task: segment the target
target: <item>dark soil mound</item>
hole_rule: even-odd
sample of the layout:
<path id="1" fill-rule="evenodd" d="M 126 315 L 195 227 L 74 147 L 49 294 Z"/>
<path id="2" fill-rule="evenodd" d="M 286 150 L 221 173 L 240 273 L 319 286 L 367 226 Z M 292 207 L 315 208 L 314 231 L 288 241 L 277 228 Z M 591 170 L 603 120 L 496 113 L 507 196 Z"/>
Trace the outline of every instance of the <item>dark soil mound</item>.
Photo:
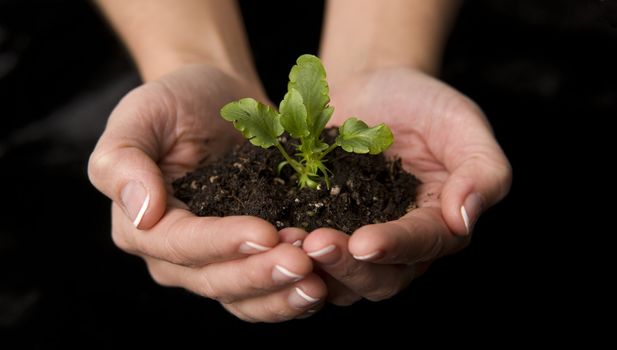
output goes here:
<path id="1" fill-rule="evenodd" d="M 331 227 L 350 234 L 363 225 L 388 221 L 399 218 L 416 205 L 414 199 L 419 181 L 412 175 L 404 171 L 399 160 L 386 160 L 383 155 L 364 155 L 348 153 L 339 148 L 329 155 L 326 165 L 335 175 L 331 177 L 331 188 L 327 189 L 323 182 L 318 190 L 298 188 L 294 173 L 290 167 L 285 167 L 279 175 L 276 171 L 277 165 L 284 159 L 276 149 L 263 149 L 246 142 L 221 160 L 198 169 L 175 181 L 173 185 L 176 197 L 187 203 L 194 214 L 201 216 L 251 215 L 263 218 L 279 228 L 288 227 L 299 227 L 310 231 L 320 227 Z M 330 129 L 323 135 L 331 141 L 336 134 L 336 129 Z M 293 154 L 293 146 L 283 137 L 282 144 Z"/>

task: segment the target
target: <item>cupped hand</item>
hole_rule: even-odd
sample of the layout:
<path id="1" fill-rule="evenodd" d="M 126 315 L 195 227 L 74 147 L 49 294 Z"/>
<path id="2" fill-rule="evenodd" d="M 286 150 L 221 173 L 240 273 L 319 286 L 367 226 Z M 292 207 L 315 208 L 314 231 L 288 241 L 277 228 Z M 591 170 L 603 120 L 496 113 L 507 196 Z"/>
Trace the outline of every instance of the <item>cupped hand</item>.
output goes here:
<path id="1" fill-rule="evenodd" d="M 509 163 L 494 137 L 490 125 L 481 110 L 471 100 L 447 85 L 421 72 L 407 68 L 389 68 L 359 75 L 340 83 L 336 82 L 331 88 L 332 105 L 336 108 L 332 124 L 340 125 L 348 116 L 356 116 L 370 125 L 385 122 L 392 130 L 395 140 L 385 156 L 400 156 L 404 168 L 418 177 L 422 182 L 415 200 L 418 207 L 397 220 L 361 227 L 350 237 L 339 231 L 325 228 L 312 231 L 304 242 L 303 248 L 322 271 L 329 290 L 329 298 L 334 304 L 347 305 L 360 299 L 379 300 L 391 297 L 404 288 L 436 259 L 464 248 L 469 242 L 474 225 L 482 212 L 502 199 L 509 191 L 511 180 L 511 169 Z"/>
<path id="2" fill-rule="evenodd" d="M 201 295 L 218 300 L 231 312 L 244 320 L 274 322 L 301 316 L 319 307 L 326 293 L 324 282 L 313 273 L 312 262 L 300 248 L 291 244 L 303 234 L 291 229 L 279 234 L 275 227 L 263 220 L 250 216 L 216 217 L 197 217 L 172 195 L 171 181 L 202 163 L 220 157 L 243 138 L 231 126 L 220 118 L 219 111 L 223 105 L 233 100 L 249 96 L 265 101 L 264 96 L 255 85 L 240 81 L 209 65 L 192 65 L 173 72 L 156 81 L 147 83 L 130 92 L 115 108 L 89 162 L 89 177 L 95 186 L 112 200 L 112 233 L 114 241 L 121 249 L 144 259 L 153 278 L 162 285 L 182 287 Z"/>

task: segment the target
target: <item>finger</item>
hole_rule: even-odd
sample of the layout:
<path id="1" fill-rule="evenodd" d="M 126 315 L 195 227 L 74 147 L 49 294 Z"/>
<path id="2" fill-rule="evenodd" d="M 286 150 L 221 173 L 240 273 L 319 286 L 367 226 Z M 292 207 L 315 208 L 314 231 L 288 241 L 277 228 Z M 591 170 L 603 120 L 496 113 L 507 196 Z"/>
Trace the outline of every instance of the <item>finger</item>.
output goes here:
<path id="1" fill-rule="evenodd" d="M 156 281 L 163 285 L 174 285 L 181 286 L 195 293 L 224 303 L 228 303 L 247 298 L 263 295 L 280 289 L 285 286 L 301 280 L 312 272 L 312 263 L 304 251 L 289 244 L 281 244 L 268 252 L 236 260 L 213 264 L 200 268 L 189 268 L 156 259 L 146 259 L 151 274 Z"/>
<path id="2" fill-rule="evenodd" d="M 340 306 L 349 306 L 362 299 L 362 296 L 354 292 L 349 288 L 330 275 L 319 268 L 315 272 L 326 284 L 328 291 L 327 301 L 335 305 Z"/>
<path id="3" fill-rule="evenodd" d="M 304 240 L 308 234 L 305 230 L 298 228 L 292 227 L 288 227 L 280 230 L 279 233 L 280 237 L 280 241 L 292 244 L 293 246 L 300 247 L 302 246 Z"/>
<path id="4" fill-rule="evenodd" d="M 169 130 L 161 130 L 161 125 L 153 125 L 153 121 L 171 114 L 167 109 L 170 104 L 155 98 L 156 103 L 148 103 L 144 108 L 144 103 L 153 100 L 145 98 L 156 93 L 150 86 L 142 86 L 128 94 L 112 112 L 106 128 L 90 158 L 88 166 L 88 175 L 95 187 L 119 205 L 134 226 L 143 229 L 151 228 L 164 214 L 167 196 L 164 177 L 156 163 L 163 147 L 160 135 L 164 135 Z"/>
<path id="5" fill-rule="evenodd" d="M 327 288 L 323 281 L 315 274 L 310 274 L 304 279 L 289 287 L 274 293 L 265 295 L 259 297 L 247 299 L 230 304 L 223 305 L 226 309 L 243 320 L 250 322 L 280 322 L 290 320 L 296 318 L 303 318 L 315 313 L 324 305 L 324 301 L 327 294 Z"/>
<path id="6" fill-rule="evenodd" d="M 112 211 L 112 237 L 117 246 L 130 253 L 145 255 L 172 263 L 185 266 L 202 266 L 208 264 L 235 259 L 250 254 L 262 253 L 274 247 L 279 241 L 278 231 L 270 224 L 264 220 L 250 216 L 208 217 L 197 217 L 188 211 L 183 209 L 171 207 L 167 213 L 156 226 L 149 230 L 138 230 L 132 224 L 122 213 L 118 205 L 114 204 Z"/>
<path id="7" fill-rule="evenodd" d="M 312 259 L 317 263 L 319 267 L 354 292 L 367 299 L 375 301 L 390 298 L 408 285 L 413 278 L 414 266 L 398 265 L 381 265 L 364 262 L 354 259 L 347 249 L 349 237 L 341 231 L 327 228 L 322 228 L 311 232 L 304 242 L 303 248 Z"/>
<path id="8" fill-rule="evenodd" d="M 365 261 L 382 264 L 413 264 L 430 261 L 447 254 L 452 253 L 464 247 L 468 244 L 470 237 L 454 235 L 450 230 L 443 218 L 439 207 L 423 207 L 411 211 L 400 219 L 380 224 L 365 225 L 354 232 L 349 241 L 348 249 L 356 260 Z"/>
<path id="9" fill-rule="evenodd" d="M 481 111 L 469 100 L 461 109 L 453 109 L 450 113 L 458 113 L 463 115 L 456 119 L 465 119 L 465 124 L 450 129 L 457 134 L 452 136 L 452 142 L 444 143 L 444 152 L 439 152 L 450 175 L 446 181 L 441 194 L 443 215 L 449 227 L 455 234 L 466 235 L 471 233 L 475 223 L 482 212 L 502 199 L 509 191 L 512 179 L 511 167 L 505 155 L 495 139 Z"/>

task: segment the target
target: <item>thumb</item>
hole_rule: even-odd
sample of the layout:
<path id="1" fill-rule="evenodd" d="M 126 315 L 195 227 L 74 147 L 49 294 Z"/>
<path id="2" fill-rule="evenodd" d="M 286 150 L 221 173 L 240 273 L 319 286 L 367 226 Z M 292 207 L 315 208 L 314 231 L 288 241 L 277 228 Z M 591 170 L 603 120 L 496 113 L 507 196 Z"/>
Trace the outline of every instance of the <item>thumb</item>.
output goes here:
<path id="1" fill-rule="evenodd" d="M 95 151 L 91 157 L 88 168 L 89 177 L 94 186 L 120 206 L 136 228 L 143 229 L 149 229 L 161 218 L 165 211 L 166 203 L 166 193 L 164 179 L 157 165 L 142 151 L 133 147 L 120 147 L 101 155 Z"/>
<path id="2" fill-rule="evenodd" d="M 149 229 L 158 222 L 165 212 L 167 199 L 166 187 L 162 172 L 154 160 L 158 158 L 160 142 L 152 130 L 158 130 L 150 123 L 157 118 L 152 113 L 157 113 L 155 103 L 150 103 L 144 114 L 142 106 L 145 101 L 138 88 L 124 98 L 112 113 L 106 128 L 90 158 L 88 166 L 88 175 L 93 185 L 100 191 L 119 205 L 130 220 L 138 229 Z"/>
<path id="3" fill-rule="evenodd" d="M 498 144 L 493 139 L 491 143 L 460 158 L 456 167 L 450 171 L 450 175 L 446 181 L 441 195 L 442 201 L 442 213 L 451 231 L 459 235 L 467 235 L 471 233 L 475 223 L 482 212 L 502 199 L 508 192 L 511 185 L 511 168 L 509 163 Z"/>

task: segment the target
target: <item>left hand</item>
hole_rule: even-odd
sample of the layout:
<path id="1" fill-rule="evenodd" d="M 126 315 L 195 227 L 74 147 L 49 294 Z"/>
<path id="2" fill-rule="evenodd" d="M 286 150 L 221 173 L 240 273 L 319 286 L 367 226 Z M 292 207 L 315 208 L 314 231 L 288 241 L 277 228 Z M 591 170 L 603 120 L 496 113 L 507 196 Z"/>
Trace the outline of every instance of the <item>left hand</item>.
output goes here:
<path id="1" fill-rule="evenodd" d="M 439 257 L 453 253 L 463 248 L 469 243 L 474 224 L 482 212 L 499 201 L 508 193 L 511 182 L 510 164 L 493 136 L 489 123 L 480 109 L 471 100 L 447 85 L 419 71 L 408 68 L 389 68 L 362 74 L 332 86 L 331 95 L 335 112 L 331 124 L 340 125 L 347 117 L 356 116 L 371 126 L 383 122 L 391 128 L 395 141 L 385 156 L 402 158 L 403 167 L 421 180 L 422 184 L 415 199 L 418 207 L 397 220 L 363 226 L 350 236 L 330 228 L 317 229 L 307 236 L 302 247 L 324 273 L 328 286 L 330 302 L 340 305 L 348 305 L 362 298 L 376 301 L 391 297 L 403 289 L 416 277 L 427 269 L 430 263 Z"/>

